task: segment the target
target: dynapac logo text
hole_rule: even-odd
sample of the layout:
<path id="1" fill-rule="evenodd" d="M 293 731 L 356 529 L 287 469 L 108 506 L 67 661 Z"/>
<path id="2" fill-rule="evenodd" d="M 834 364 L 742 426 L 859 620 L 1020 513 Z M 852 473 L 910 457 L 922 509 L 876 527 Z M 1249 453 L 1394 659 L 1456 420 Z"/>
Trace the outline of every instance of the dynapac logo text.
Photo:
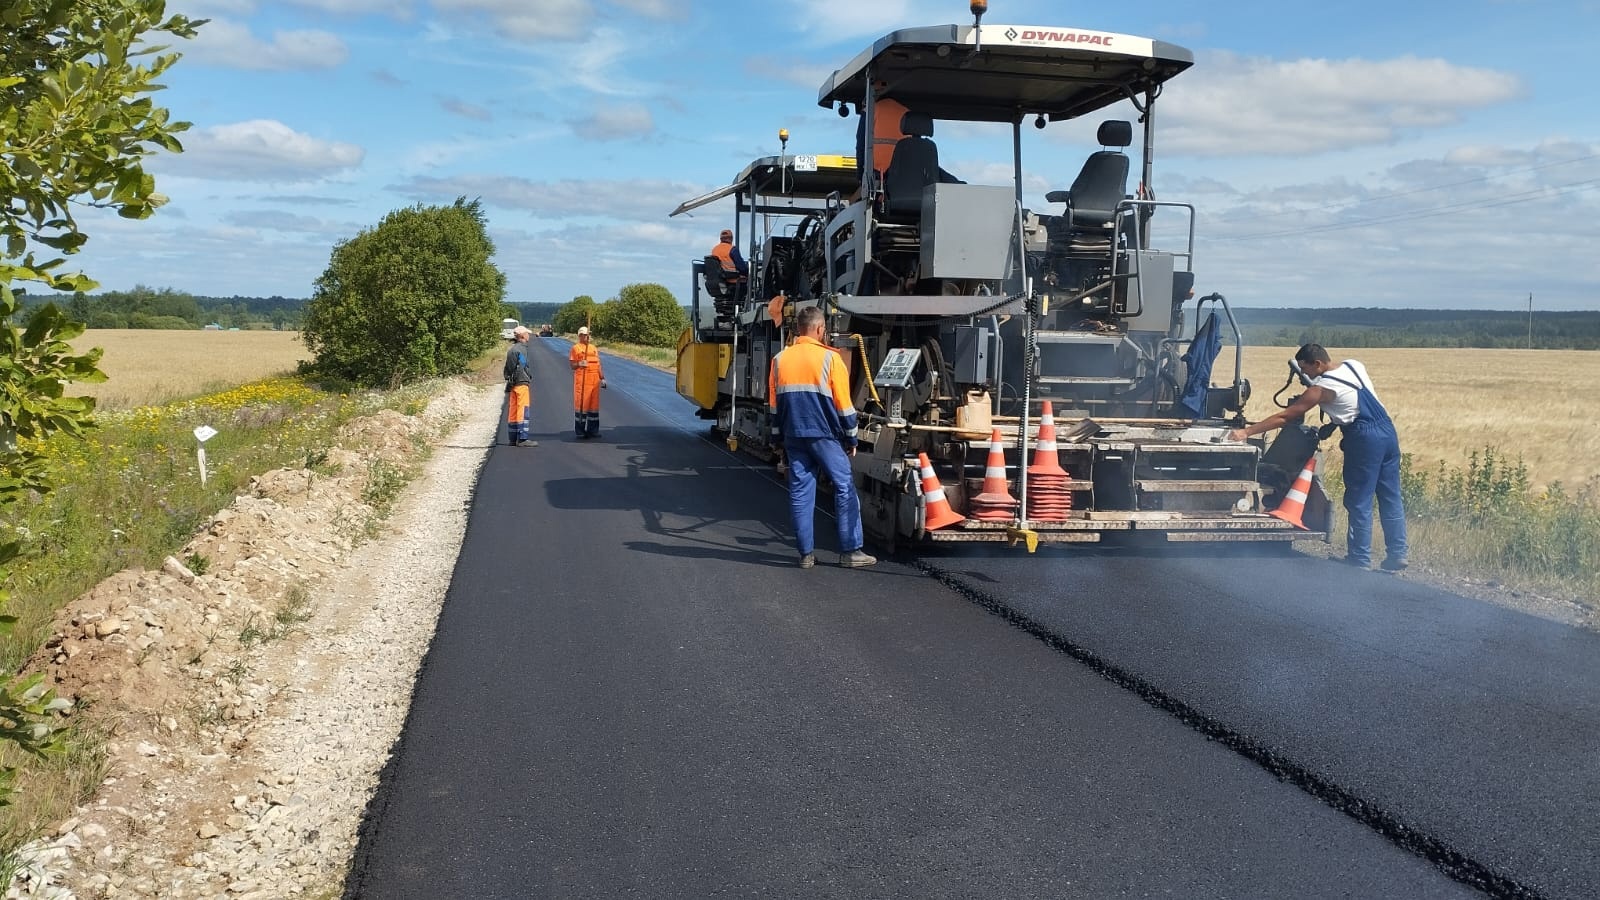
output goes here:
<path id="1" fill-rule="evenodd" d="M 1114 36 L 1066 31 L 1051 31 L 1032 29 L 1021 30 L 1019 40 L 1025 42 L 1046 42 L 1111 46 Z"/>

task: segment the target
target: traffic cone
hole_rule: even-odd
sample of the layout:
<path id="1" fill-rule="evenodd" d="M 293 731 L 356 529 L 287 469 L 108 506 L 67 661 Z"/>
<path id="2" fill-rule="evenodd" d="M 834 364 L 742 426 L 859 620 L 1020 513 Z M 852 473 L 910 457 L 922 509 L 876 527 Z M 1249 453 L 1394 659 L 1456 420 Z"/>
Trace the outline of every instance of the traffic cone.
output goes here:
<path id="1" fill-rule="evenodd" d="M 931 531 L 964 521 L 965 517 L 953 511 L 946 499 L 942 485 L 935 473 L 926 453 L 918 453 L 921 478 L 921 487 L 925 503 L 925 530 Z"/>
<path id="2" fill-rule="evenodd" d="M 1066 477 L 1067 473 L 1059 465 L 1058 451 L 1052 405 L 1051 401 L 1044 401 L 1032 463 L 1028 469 L 1031 484 L 1033 478 L 1040 475 Z"/>
<path id="3" fill-rule="evenodd" d="M 1072 507 L 1072 497 L 1067 485 L 1070 476 L 1060 465 L 1051 401 L 1044 401 L 1033 463 L 1028 470 L 1026 505 L 1029 520 L 1039 521 L 1064 521 L 1069 518 Z"/>
<path id="4" fill-rule="evenodd" d="M 1270 515 L 1303 530 L 1308 530 L 1301 519 L 1311 486 L 1317 458 L 1314 453 L 1295 480 L 1278 507 L 1271 511 Z"/>
<path id="5" fill-rule="evenodd" d="M 992 433 L 982 492 L 969 500 L 969 511 L 973 518 L 983 521 L 1008 521 L 1015 518 L 1018 502 L 1009 492 L 1002 433 L 997 427 Z"/>

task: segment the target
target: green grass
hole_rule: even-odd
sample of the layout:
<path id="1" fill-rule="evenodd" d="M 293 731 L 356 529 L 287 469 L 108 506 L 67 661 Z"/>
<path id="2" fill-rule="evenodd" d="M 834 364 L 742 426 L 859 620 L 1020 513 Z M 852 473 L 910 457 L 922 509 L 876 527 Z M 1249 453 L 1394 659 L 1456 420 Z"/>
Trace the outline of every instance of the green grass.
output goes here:
<path id="1" fill-rule="evenodd" d="M 610 354 L 634 360 L 667 371 L 674 371 L 677 363 L 677 352 L 675 348 L 667 348 L 618 342 L 607 342 L 599 344 L 602 355 Z M 575 336 L 565 335 L 563 336 L 576 340 Z"/>
<path id="2" fill-rule="evenodd" d="M 338 445 L 337 432 L 347 422 L 388 408 L 415 415 L 424 409 L 436 382 L 389 392 L 356 392 L 325 388 L 299 377 L 258 382 L 181 402 L 103 414 L 84 440 L 57 436 L 39 445 L 49 462 L 55 490 L 13 505 L 0 525 L 0 543 L 20 539 L 25 555 L 13 563 L 6 584 L 12 595 L 7 612 L 19 617 L 14 630 L 0 637 L 0 663 L 13 671 L 42 643 L 58 610 L 110 575 L 129 566 L 156 567 L 167 556 L 178 552 L 214 512 L 227 506 L 254 475 L 285 466 L 328 471 L 329 448 Z M 89 702 L 83 702 L 63 727 L 63 751 L 40 760 L 0 741 L 0 764 L 18 766 L 17 791 L 10 806 L 0 808 L 0 875 L 15 861 L 15 852 L 92 795 L 105 773 L 104 737 L 114 726 Z M 250 618 L 236 636 L 245 648 L 283 638 L 310 618 L 310 599 L 304 586 L 296 584 L 269 616 Z M 388 512 L 412 473 L 407 467 L 373 463 L 363 497 L 381 515 Z M 206 443 L 207 481 L 201 485 L 193 430 L 203 424 L 219 431 Z M 499 355 L 489 353 L 468 379 L 479 383 L 498 377 Z M 195 725 L 220 723 L 223 710 L 210 703 L 190 711 Z M 248 662 L 236 658 L 222 674 L 237 683 L 248 674 Z M 213 563 L 200 554 L 186 554 L 186 565 L 201 574 Z M 412 458 L 425 459 L 425 445 Z"/>
<path id="3" fill-rule="evenodd" d="M 344 394 L 327 391 L 301 379 L 274 379 L 183 402 L 103 415 L 84 441 L 58 435 L 43 444 L 57 489 L 14 506 L 15 519 L 0 524 L 0 541 L 20 539 L 26 555 L 13 566 L 8 583 L 12 596 L 9 612 L 20 618 L 12 635 L 0 637 L 0 664 L 13 670 L 40 644 L 57 609 L 116 571 L 132 566 L 156 567 L 165 556 L 180 549 L 214 512 L 228 505 L 254 475 L 276 468 L 322 464 L 341 424 L 384 408 L 415 410 L 425 401 L 425 387 L 387 393 Z M 203 424 L 220 432 L 206 443 L 207 481 L 201 485 L 193 429 Z M 380 495 L 391 501 L 403 483 L 402 473 L 385 470 Z M 206 569 L 210 560 L 191 559 L 191 563 Z"/>
<path id="4" fill-rule="evenodd" d="M 1450 466 L 1441 462 L 1434 470 L 1416 470 L 1408 454 L 1402 462 L 1402 491 L 1406 507 L 1411 559 L 1435 571 L 1500 582 L 1506 586 L 1569 598 L 1593 610 L 1600 595 L 1600 479 L 1571 490 L 1559 482 L 1542 489 L 1533 489 L 1526 464 L 1492 447 L 1471 453 L 1465 466 Z M 1342 498 L 1343 486 L 1338 469 L 1329 472 L 1324 483 L 1336 503 Z M 1342 532 L 1334 537 L 1342 545 Z"/>

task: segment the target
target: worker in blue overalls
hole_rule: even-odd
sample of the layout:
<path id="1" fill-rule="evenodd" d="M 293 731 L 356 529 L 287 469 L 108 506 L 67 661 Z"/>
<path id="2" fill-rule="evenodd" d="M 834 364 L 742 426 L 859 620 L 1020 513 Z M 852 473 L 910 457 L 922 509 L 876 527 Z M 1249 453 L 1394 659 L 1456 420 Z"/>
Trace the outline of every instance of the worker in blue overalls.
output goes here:
<path id="1" fill-rule="evenodd" d="M 1340 447 L 1344 453 L 1344 505 L 1348 515 L 1347 552 L 1344 562 L 1369 568 L 1373 505 L 1376 497 L 1387 552 L 1381 567 L 1391 572 L 1406 569 L 1408 546 L 1400 476 L 1401 453 L 1394 424 L 1374 391 L 1370 377 L 1361 362 L 1346 359 L 1334 365 L 1326 349 L 1317 344 L 1305 344 L 1294 356 L 1299 369 L 1310 381 L 1310 387 L 1284 410 L 1248 427 L 1232 431 L 1229 436 L 1238 441 L 1298 420 L 1314 406 L 1320 406 L 1326 417 L 1344 431 Z"/>

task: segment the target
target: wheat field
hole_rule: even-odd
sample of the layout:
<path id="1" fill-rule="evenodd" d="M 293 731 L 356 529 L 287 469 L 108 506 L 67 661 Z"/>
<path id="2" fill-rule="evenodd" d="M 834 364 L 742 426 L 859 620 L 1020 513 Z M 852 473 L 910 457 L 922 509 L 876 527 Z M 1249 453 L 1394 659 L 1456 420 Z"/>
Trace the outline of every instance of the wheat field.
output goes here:
<path id="1" fill-rule="evenodd" d="M 78 353 L 97 346 L 105 351 L 99 367 L 109 376 L 105 383 L 72 385 L 68 392 L 75 396 L 94 396 L 101 411 L 159 404 L 227 389 L 238 385 L 292 372 L 299 360 L 311 358 L 296 331 L 210 331 L 91 329 L 70 343 Z"/>
<path id="2" fill-rule="evenodd" d="M 1513 459 L 1520 455 L 1536 487 L 1558 480 L 1572 488 L 1600 476 L 1600 400 L 1587 389 L 1600 379 L 1600 351 L 1579 351 L 1448 349 L 1329 349 L 1332 360 L 1354 359 L 1366 365 L 1378 394 L 1396 423 L 1403 452 L 1411 454 L 1417 466 L 1431 471 L 1440 462 L 1465 467 L 1469 452 L 1491 446 Z M 1284 383 L 1295 348 L 1244 347 L 1242 371 L 1253 387 L 1247 413 L 1252 422 L 1273 413 L 1272 394 Z M 1213 383 L 1232 381 L 1234 348 L 1225 346 L 1213 372 Z M 1299 391 L 1298 384 L 1283 395 L 1284 402 Z M 1323 444 L 1335 449 L 1337 437 Z"/>

